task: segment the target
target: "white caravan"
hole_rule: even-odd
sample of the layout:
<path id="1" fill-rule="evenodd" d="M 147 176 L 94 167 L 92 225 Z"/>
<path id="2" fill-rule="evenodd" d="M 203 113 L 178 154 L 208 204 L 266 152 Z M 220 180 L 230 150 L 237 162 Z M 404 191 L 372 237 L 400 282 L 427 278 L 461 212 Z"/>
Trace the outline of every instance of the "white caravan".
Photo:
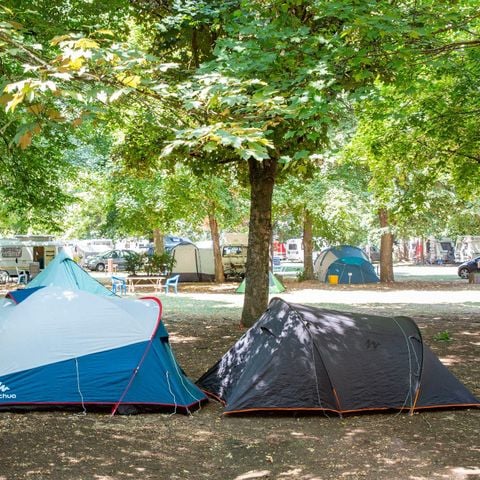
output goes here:
<path id="1" fill-rule="evenodd" d="M 437 263 L 450 263 L 455 261 L 454 255 L 454 244 L 452 240 L 448 238 L 437 239 L 431 236 L 426 242 L 425 249 L 425 257 L 428 262 L 432 264 Z"/>
<path id="2" fill-rule="evenodd" d="M 461 263 L 472 259 L 480 255 L 480 236 L 465 236 L 458 238 L 455 247 L 455 261 Z"/>
<path id="3" fill-rule="evenodd" d="M 16 276 L 21 271 L 26 272 L 32 275 L 38 273 L 39 270 L 43 270 L 56 255 L 62 247 L 61 243 L 53 240 L 53 237 L 48 235 L 18 235 L 11 238 L 4 238 L 0 239 L 0 272 L 5 272 L 10 276 Z"/>

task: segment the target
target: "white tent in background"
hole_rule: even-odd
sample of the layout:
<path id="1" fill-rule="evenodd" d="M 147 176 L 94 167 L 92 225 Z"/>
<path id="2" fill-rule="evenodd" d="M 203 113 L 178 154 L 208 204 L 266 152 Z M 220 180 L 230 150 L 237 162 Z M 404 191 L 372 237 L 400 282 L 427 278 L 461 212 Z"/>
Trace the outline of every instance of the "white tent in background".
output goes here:
<path id="1" fill-rule="evenodd" d="M 171 252 L 175 260 L 175 264 L 172 270 L 172 275 L 180 275 L 180 282 L 193 282 L 210 281 L 214 280 L 215 276 L 213 256 L 213 250 L 203 245 L 199 246 L 189 242 L 182 242 L 174 247 Z"/>

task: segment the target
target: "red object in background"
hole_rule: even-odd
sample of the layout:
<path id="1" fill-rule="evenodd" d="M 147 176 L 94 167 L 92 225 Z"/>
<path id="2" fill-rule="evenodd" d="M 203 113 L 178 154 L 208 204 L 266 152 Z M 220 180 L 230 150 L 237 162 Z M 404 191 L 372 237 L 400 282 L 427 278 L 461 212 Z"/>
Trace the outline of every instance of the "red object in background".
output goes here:
<path id="1" fill-rule="evenodd" d="M 278 256 L 285 260 L 286 257 L 286 247 L 285 243 L 282 243 L 277 241 L 273 241 L 273 252 L 274 256 Z"/>

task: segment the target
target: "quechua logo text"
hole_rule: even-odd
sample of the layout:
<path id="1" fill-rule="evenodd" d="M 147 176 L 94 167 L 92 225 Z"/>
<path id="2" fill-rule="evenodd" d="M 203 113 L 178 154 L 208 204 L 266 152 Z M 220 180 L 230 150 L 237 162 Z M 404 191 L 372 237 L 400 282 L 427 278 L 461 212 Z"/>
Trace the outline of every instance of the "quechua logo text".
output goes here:
<path id="1" fill-rule="evenodd" d="M 10 391 L 10 388 L 2 382 L 0 380 L 0 400 L 3 399 L 16 399 L 16 394 L 11 393 L 7 393 Z"/>

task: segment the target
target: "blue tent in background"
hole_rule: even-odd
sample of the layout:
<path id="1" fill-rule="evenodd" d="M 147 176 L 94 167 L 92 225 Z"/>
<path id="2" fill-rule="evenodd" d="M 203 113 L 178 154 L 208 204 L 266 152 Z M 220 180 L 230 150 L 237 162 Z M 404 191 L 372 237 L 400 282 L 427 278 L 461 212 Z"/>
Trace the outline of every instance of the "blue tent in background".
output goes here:
<path id="1" fill-rule="evenodd" d="M 62 250 L 56 256 L 41 273 L 38 274 L 33 280 L 28 283 L 27 288 L 55 286 L 71 290 L 82 290 L 91 293 L 108 296 L 113 296 L 113 293 L 85 271 L 72 259 Z"/>
<path id="2" fill-rule="evenodd" d="M 330 265 L 327 270 L 327 280 L 329 275 L 338 275 L 338 283 L 345 284 L 377 283 L 379 279 L 376 274 L 373 266 L 369 261 L 359 257 L 345 257 L 338 259 L 332 263 Z"/>
<path id="3" fill-rule="evenodd" d="M 366 255 L 360 248 L 349 245 L 342 245 L 338 246 L 330 247 L 321 252 L 315 261 L 314 268 L 315 275 L 320 281 L 327 282 L 329 275 L 334 275 L 338 276 L 338 283 L 346 284 L 375 283 L 379 281 L 373 266 L 369 261 Z"/>

